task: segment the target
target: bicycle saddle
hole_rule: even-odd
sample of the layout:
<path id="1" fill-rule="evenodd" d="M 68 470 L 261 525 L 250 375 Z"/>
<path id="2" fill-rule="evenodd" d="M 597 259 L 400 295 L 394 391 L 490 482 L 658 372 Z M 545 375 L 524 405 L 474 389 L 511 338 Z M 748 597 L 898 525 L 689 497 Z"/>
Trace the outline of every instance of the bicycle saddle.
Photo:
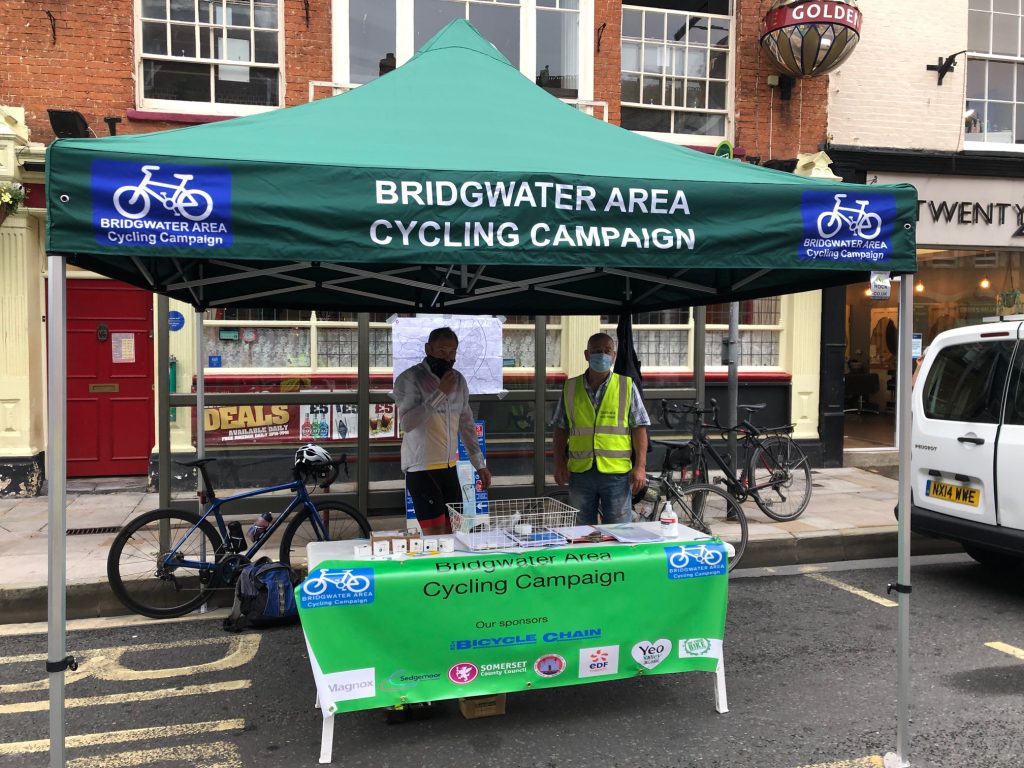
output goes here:
<path id="1" fill-rule="evenodd" d="M 757 403 L 759 404 L 743 405 L 737 405 L 738 408 L 752 413 L 763 409 L 767 407 L 767 403 Z"/>
<path id="2" fill-rule="evenodd" d="M 175 461 L 176 464 L 186 467 L 202 467 L 209 463 L 214 462 L 218 459 L 214 458 L 204 458 L 192 461 Z"/>

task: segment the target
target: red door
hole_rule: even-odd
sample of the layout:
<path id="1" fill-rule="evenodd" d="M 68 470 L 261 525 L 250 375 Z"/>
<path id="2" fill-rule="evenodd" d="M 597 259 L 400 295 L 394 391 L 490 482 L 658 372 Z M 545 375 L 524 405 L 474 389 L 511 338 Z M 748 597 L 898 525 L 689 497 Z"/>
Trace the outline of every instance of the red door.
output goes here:
<path id="1" fill-rule="evenodd" d="M 150 453 L 154 443 L 153 328 L 151 293 L 112 280 L 67 280 L 67 405 L 68 477 L 147 475 Z"/>

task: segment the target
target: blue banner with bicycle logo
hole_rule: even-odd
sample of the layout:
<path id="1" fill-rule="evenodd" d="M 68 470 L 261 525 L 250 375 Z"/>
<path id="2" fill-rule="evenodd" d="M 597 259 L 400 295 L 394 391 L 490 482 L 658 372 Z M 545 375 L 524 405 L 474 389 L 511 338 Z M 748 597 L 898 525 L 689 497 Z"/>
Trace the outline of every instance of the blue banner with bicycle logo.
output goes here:
<path id="1" fill-rule="evenodd" d="M 100 244 L 128 247 L 227 248 L 233 244 L 231 201 L 231 172 L 225 168 L 100 160 L 92 163 L 92 214 L 96 241 Z"/>
<path id="2" fill-rule="evenodd" d="M 898 214 L 895 194 L 864 193 L 861 187 L 851 185 L 849 193 L 814 191 L 804 191 L 801 200 L 803 235 L 798 248 L 798 255 L 801 260 L 828 261 L 859 261 L 871 263 L 885 262 L 891 258 L 893 229 Z"/>
<path id="3" fill-rule="evenodd" d="M 669 579 L 683 579 L 696 578 L 724 574 L 727 569 L 727 557 L 725 545 L 718 543 L 709 543 L 702 542 L 698 544 L 686 544 L 679 546 L 666 547 L 665 552 Z"/>
<path id="4" fill-rule="evenodd" d="M 336 569 L 322 568 L 312 572 L 299 588 L 300 604 L 301 608 L 317 608 L 346 605 L 366 605 L 374 602 L 374 570 L 370 568 L 344 568 Z"/>

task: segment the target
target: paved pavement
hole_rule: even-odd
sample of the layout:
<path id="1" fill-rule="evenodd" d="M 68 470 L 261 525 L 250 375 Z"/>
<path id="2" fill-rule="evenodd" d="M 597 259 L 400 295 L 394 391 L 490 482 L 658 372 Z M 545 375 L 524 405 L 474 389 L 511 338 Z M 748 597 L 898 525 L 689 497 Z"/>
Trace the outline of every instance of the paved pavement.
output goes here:
<path id="1" fill-rule="evenodd" d="M 749 541 L 742 567 L 763 567 L 896 556 L 897 529 L 893 511 L 898 493 L 892 467 L 846 468 L 813 470 L 813 494 L 807 510 L 795 521 L 784 523 L 771 522 L 751 501 L 744 506 L 749 520 Z M 118 528 L 135 515 L 159 506 L 157 494 L 145 493 L 138 478 L 70 482 L 68 488 L 67 527 L 67 618 L 81 618 L 122 614 L 126 611 L 112 594 L 106 580 L 106 555 Z M 0 498 L 0 624 L 46 620 L 47 544 L 48 497 L 24 498 Z M 914 536 L 912 543 L 913 555 L 960 551 L 958 544 Z M 373 518 L 371 522 L 376 528 L 396 527 L 397 518 Z"/>

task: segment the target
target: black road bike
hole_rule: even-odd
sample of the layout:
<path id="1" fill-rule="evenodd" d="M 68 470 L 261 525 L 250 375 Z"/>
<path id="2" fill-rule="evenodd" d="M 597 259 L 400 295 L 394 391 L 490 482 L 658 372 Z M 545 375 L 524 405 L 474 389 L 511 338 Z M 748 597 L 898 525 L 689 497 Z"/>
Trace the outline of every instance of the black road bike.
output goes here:
<path id="1" fill-rule="evenodd" d="M 812 491 L 811 472 L 807 457 L 792 439 L 793 425 L 768 428 L 759 428 L 750 422 L 751 415 L 767 406 L 763 404 L 737 406 L 747 415 L 740 423 L 731 427 L 724 427 L 719 423 L 717 403 L 712 398 L 709 409 L 703 409 L 698 402 L 692 404 L 661 401 L 663 422 L 672 429 L 679 429 L 692 416 L 692 439 L 688 442 L 690 475 L 693 482 L 721 485 L 742 505 L 749 497 L 771 519 L 781 522 L 791 521 L 799 517 L 808 505 Z M 708 437 L 709 430 L 723 440 L 731 433 L 736 433 L 741 459 L 739 476 L 732 468 L 728 453 L 721 453 Z M 720 475 L 713 476 L 709 471 L 709 463 L 713 463 Z M 704 423 L 704 416 L 712 416 L 711 423 Z"/>

